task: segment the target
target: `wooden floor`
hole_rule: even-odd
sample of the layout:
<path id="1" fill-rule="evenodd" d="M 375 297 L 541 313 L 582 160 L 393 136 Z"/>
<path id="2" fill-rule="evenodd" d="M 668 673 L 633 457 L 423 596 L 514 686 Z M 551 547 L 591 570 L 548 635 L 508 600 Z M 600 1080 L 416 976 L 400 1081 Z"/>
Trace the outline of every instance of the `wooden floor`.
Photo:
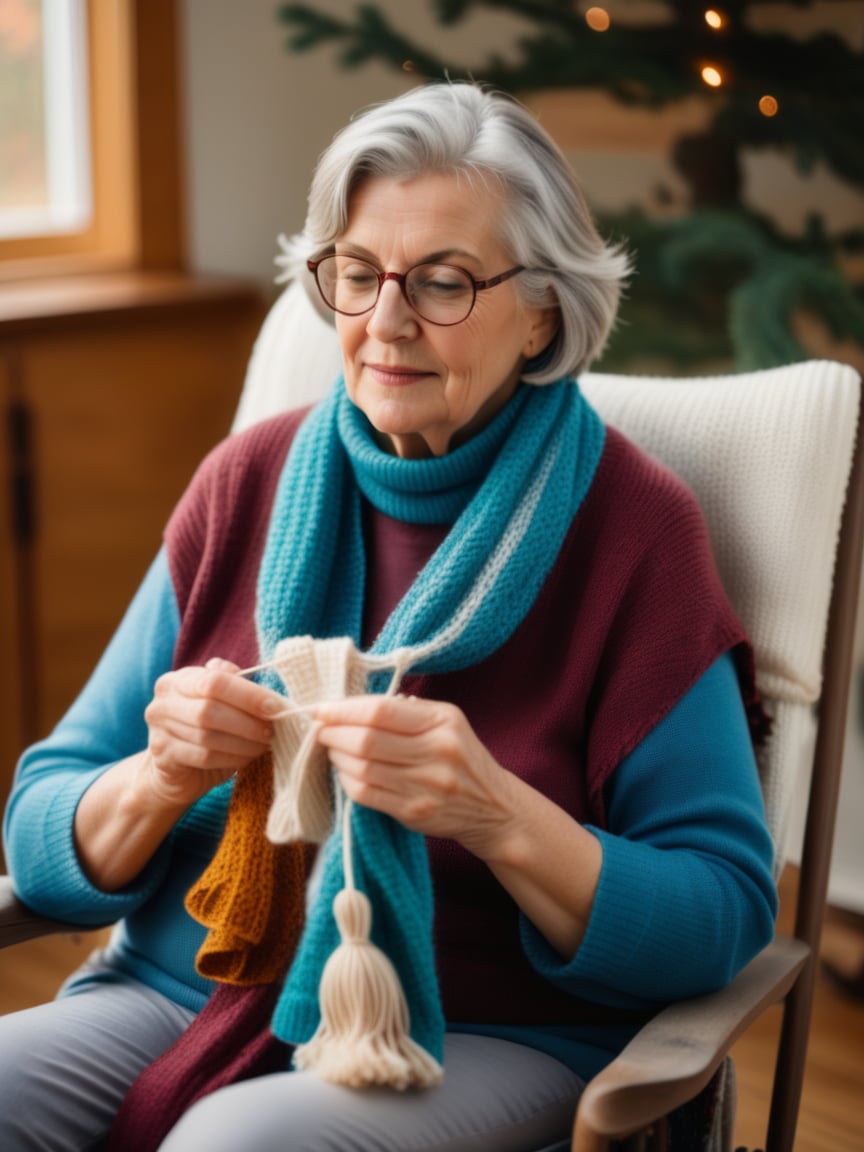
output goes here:
<path id="1" fill-rule="evenodd" d="M 864 1152 L 864 1002 L 843 992 L 822 969 L 817 978 L 810 1038 L 795 1146 L 796 1152 Z M 780 1017 L 780 1008 L 768 1011 L 733 1048 L 739 1095 L 735 1143 L 748 1149 L 763 1148 Z M 839 969 L 851 972 L 864 961 L 864 920 L 828 912 L 823 932 L 822 955 Z M 780 882 L 781 909 L 778 921 L 779 931 L 792 932 L 797 876 L 789 868 Z"/>
<path id="2" fill-rule="evenodd" d="M 822 972 L 816 988 L 814 1016 L 795 1152 L 864 1152 L 864 1002 L 848 997 Z M 96 936 L 83 934 L 75 937 L 46 938 L 0 952 L 0 1014 L 50 998 L 65 974 L 81 960 L 100 939 Z M 739 1099 L 736 1144 L 752 1149 L 762 1148 L 773 1064 L 773 1052 L 780 1021 L 779 1012 L 766 1014 L 733 1049 L 737 1071 Z M 825 948 L 839 964 L 858 962 L 864 945 L 864 937 L 840 918 L 829 918 L 826 925 Z M 781 884 L 781 930 L 789 930 L 794 899 L 794 874 L 786 873 Z"/>

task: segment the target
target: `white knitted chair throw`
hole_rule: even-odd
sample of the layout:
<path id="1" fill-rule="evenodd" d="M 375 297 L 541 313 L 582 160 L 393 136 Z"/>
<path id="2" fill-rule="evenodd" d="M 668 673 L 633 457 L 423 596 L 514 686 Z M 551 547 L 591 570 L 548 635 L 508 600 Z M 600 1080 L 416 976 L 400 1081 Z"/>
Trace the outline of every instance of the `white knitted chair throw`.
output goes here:
<path id="1" fill-rule="evenodd" d="M 812 760 L 815 725 L 813 710 L 821 691 L 823 650 L 839 525 L 852 457 L 859 400 L 859 374 L 849 366 L 827 361 L 811 361 L 757 372 L 692 378 L 661 378 L 590 374 L 581 381 L 584 392 L 605 419 L 682 477 L 694 491 L 705 516 L 722 582 L 754 646 L 757 686 L 774 721 L 771 737 L 758 752 L 768 821 L 775 843 L 775 873 L 780 873 L 788 853 L 790 821 Z"/>

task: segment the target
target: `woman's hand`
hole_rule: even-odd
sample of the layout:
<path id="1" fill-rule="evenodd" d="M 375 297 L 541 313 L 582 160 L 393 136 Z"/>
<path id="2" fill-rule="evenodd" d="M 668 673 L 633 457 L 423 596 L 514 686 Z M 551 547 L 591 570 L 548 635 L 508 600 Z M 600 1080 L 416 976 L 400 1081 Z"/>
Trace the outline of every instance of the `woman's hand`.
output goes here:
<path id="1" fill-rule="evenodd" d="M 450 704 L 407 697 L 367 696 L 318 705 L 314 716 L 322 726 L 317 739 L 326 749 L 347 795 L 354 801 L 388 814 L 404 825 L 426 835 L 453 839 L 483 859 L 489 858 L 506 837 L 514 819 L 511 783 L 515 778 L 495 761 L 473 730 L 461 710 Z"/>
<path id="2" fill-rule="evenodd" d="M 204 667 L 188 667 L 165 674 L 156 682 L 153 699 L 144 714 L 149 730 L 148 749 L 149 780 L 155 804 L 163 800 L 170 805 L 188 805 L 268 750 L 273 736 L 272 717 L 285 708 L 285 700 L 278 694 L 237 675 L 238 667 L 226 661 L 213 659 Z"/>
<path id="3" fill-rule="evenodd" d="M 147 749 L 109 767 L 84 793 L 76 811 L 74 829 L 76 847 L 81 865 L 93 884 L 107 891 L 114 891 L 132 882 L 146 866 L 174 824 L 197 799 L 268 750 L 273 734 L 271 718 L 286 706 L 280 695 L 237 675 L 238 666 L 222 660 L 210 660 L 205 668 L 187 667 L 161 676 L 155 687 L 154 696 L 145 713 L 149 734 Z"/>
<path id="4" fill-rule="evenodd" d="M 573 956 L 586 930 L 602 864 L 601 842 L 550 799 L 498 764 L 476 735 L 462 711 L 450 704 L 402 697 L 365 696 L 317 706 L 315 716 L 320 725 L 319 740 L 326 749 L 347 795 L 354 801 L 387 814 L 422 834 L 453 839 L 484 861 L 526 915 L 565 959 Z"/>

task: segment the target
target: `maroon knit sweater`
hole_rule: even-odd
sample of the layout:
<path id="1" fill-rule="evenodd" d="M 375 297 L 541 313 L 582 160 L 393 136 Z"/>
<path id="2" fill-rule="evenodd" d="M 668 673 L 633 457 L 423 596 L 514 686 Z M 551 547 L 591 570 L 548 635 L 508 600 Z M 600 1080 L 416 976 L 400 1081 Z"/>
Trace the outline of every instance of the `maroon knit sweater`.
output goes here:
<path id="1" fill-rule="evenodd" d="M 666 714 L 723 652 L 736 648 L 746 704 L 755 706 L 750 649 L 717 577 L 701 512 L 686 486 L 610 428 L 596 476 L 537 601 L 513 636 L 484 663 L 461 672 L 406 678 L 403 691 L 458 704 L 494 757 L 581 821 L 605 826 L 603 788 L 616 766 Z M 179 667 L 219 656 L 245 666 L 258 662 L 254 621 L 256 581 L 276 484 L 302 413 L 289 413 L 258 425 L 222 444 L 203 464 L 169 524 L 166 542 L 181 618 L 176 661 Z M 482 863 L 452 841 L 428 840 L 436 907 L 435 948 L 444 1010 L 447 1020 L 522 1024 L 610 1022 L 611 1013 L 562 992 L 536 973 L 520 948 L 518 907 Z M 364 506 L 367 576 L 363 641 L 367 646 L 446 532 L 447 526 L 416 526 L 396 521 Z"/>

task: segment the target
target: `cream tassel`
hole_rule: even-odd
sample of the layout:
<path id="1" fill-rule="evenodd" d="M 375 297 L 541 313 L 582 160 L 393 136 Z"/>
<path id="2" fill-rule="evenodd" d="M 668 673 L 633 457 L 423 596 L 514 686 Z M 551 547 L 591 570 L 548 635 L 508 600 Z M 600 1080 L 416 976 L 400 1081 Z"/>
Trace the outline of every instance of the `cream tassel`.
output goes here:
<path id="1" fill-rule="evenodd" d="M 300 1069 L 315 1069 L 324 1080 L 354 1088 L 382 1085 L 400 1090 L 434 1086 L 443 1080 L 443 1070 L 438 1062 L 411 1038 L 408 1008 L 399 978 L 391 961 L 370 939 L 372 908 L 366 895 L 354 887 L 353 870 L 349 862 L 351 850 L 350 826 L 351 802 L 346 800 L 343 807 L 343 849 L 346 861 L 346 887 L 335 897 L 333 909 L 342 940 L 325 964 L 319 988 L 321 1023 L 311 1039 L 294 1050 L 294 1064 Z"/>

